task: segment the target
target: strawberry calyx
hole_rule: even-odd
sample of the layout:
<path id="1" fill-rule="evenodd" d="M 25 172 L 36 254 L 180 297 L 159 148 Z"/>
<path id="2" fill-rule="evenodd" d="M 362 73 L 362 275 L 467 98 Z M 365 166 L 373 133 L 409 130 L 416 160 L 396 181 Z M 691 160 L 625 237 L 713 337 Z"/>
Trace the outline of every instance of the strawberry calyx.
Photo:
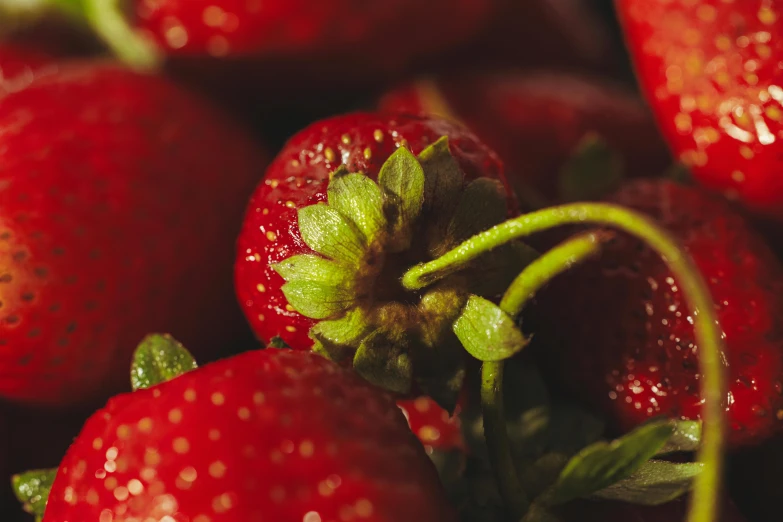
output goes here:
<path id="1" fill-rule="evenodd" d="M 75 25 L 86 27 L 102 40 L 116 57 L 130 67 L 140 70 L 153 70 L 159 68 L 162 58 L 160 51 L 153 41 L 132 26 L 126 13 L 124 0 L 0 0 L 0 34 L 31 24 L 51 13 L 64 16 Z"/>
<path id="2" fill-rule="evenodd" d="M 35 517 L 36 521 L 40 521 L 42 519 L 51 488 L 58 470 L 54 468 L 52 469 L 43 469 L 33 470 L 18 474 L 13 476 L 11 480 L 14 493 L 17 498 L 22 504 L 25 511 Z"/>
<path id="3" fill-rule="evenodd" d="M 295 255 L 273 266 L 286 282 L 282 289 L 290 305 L 301 315 L 320 321 L 308 332 L 317 352 L 338 363 L 350 362 L 357 372 L 372 383 L 404 396 L 416 390 L 433 397 L 446 411 L 453 412 L 464 377 L 464 357 L 460 340 L 453 327 L 466 309 L 475 315 L 493 304 L 485 298 L 478 309 L 465 306 L 482 296 L 490 299 L 501 294 L 518 270 L 535 255 L 518 242 L 493 251 L 458 273 L 448 275 L 424 291 L 406 291 L 399 282 L 403 273 L 417 263 L 435 258 L 475 234 L 502 222 L 506 217 L 506 193 L 500 182 L 482 177 L 464 185 L 462 171 L 449 149 L 448 138 L 443 137 L 416 156 L 402 146 L 382 165 L 377 183 L 361 172 L 350 172 L 344 165 L 332 174 L 326 201 L 298 209 L 298 222 L 301 238 L 314 254 Z M 507 344 L 514 350 L 524 345 L 524 339 L 510 320 L 512 337 Z"/>

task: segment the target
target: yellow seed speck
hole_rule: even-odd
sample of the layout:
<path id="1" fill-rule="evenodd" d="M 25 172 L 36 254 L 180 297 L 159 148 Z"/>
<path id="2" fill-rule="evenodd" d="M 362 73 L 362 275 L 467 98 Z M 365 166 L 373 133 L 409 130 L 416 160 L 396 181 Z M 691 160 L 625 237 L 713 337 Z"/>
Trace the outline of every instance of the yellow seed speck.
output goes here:
<path id="1" fill-rule="evenodd" d="M 279 185 L 279 180 L 275 179 L 270 181 L 270 185 L 273 189 L 278 187 Z"/>
<path id="2" fill-rule="evenodd" d="M 87 494 L 86 497 L 86 502 L 91 505 L 95 505 L 99 503 L 99 498 L 98 494 L 94 489 L 90 489 Z"/>
<path id="3" fill-rule="evenodd" d="M 758 13 L 758 18 L 763 24 L 767 25 L 771 25 L 776 22 L 777 16 L 775 12 L 770 7 L 766 6 L 762 6 Z"/>
<path id="4" fill-rule="evenodd" d="M 140 477 L 145 481 L 149 483 L 155 479 L 157 473 L 155 469 L 148 467 L 144 467 L 140 473 Z"/>
<path id="5" fill-rule="evenodd" d="M 752 159 L 755 155 L 753 151 L 750 147 L 746 146 L 741 146 L 740 149 L 740 154 L 746 159 Z"/>
<path id="6" fill-rule="evenodd" d="M 292 209 L 295 208 L 295 204 L 294 202 L 289 200 L 285 202 L 285 206 Z"/>
<path id="7" fill-rule="evenodd" d="M 224 404 L 225 400 L 225 396 L 220 392 L 214 392 L 211 397 L 211 402 L 215 405 L 219 405 L 217 406 Z"/>
<path id="8" fill-rule="evenodd" d="M 264 293 L 265 291 L 266 290 L 264 285 L 260 283 L 256 287 L 259 292 Z"/>
<path id="9" fill-rule="evenodd" d="M 440 432 L 434 426 L 425 425 L 418 430 L 418 434 L 420 439 L 425 442 L 432 442 L 437 441 L 440 437 Z"/>
<path id="10" fill-rule="evenodd" d="M 148 448 L 145 453 L 144 460 L 145 464 L 152 467 L 156 466 L 161 462 L 161 457 L 159 453 L 154 449 Z"/>
<path id="11" fill-rule="evenodd" d="M 373 134 L 373 136 L 376 142 L 382 142 L 384 138 L 384 134 L 383 133 L 380 129 L 376 129 Z"/>
<path id="12" fill-rule="evenodd" d="M 264 321 L 265 319 L 265 318 L 264 314 L 258 314 L 257 317 L 258 321 Z"/>
<path id="13" fill-rule="evenodd" d="M 214 478 L 218 479 L 224 476 L 226 471 L 226 467 L 224 463 L 220 461 L 214 461 L 209 467 L 209 474 Z"/>
<path id="14" fill-rule="evenodd" d="M 367 518 L 371 516 L 373 512 L 373 504 L 369 500 L 365 499 L 361 499 L 356 502 L 355 511 L 358 516 L 363 518 Z"/>
<path id="15" fill-rule="evenodd" d="M 130 438 L 131 434 L 131 430 L 129 426 L 125 425 L 121 425 L 116 429 L 117 437 L 121 440 L 126 440 Z"/>
<path id="16" fill-rule="evenodd" d="M 701 5 L 697 10 L 697 15 L 699 19 L 705 22 L 711 22 L 715 19 L 716 15 L 716 11 L 715 7 L 708 5 Z"/>
<path id="17" fill-rule="evenodd" d="M 131 495 L 138 495 L 142 493 L 144 489 L 143 483 L 137 479 L 131 479 L 128 483 L 127 488 Z"/>
<path id="18" fill-rule="evenodd" d="M 418 397 L 414 402 L 414 406 L 417 411 L 422 412 L 427 412 L 430 408 L 431 405 L 429 400 L 425 397 Z"/>
<path id="19" fill-rule="evenodd" d="M 305 440 L 300 443 L 299 450 L 301 456 L 305 458 L 311 457 L 314 453 L 314 444 L 309 440 Z"/>
<path id="20" fill-rule="evenodd" d="M 343 134 L 341 137 L 341 142 L 346 145 L 348 145 L 351 143 L 351 139 L 350 135 L 346 134 Z"/>
<path id="21" fill-rule="evenodd" d="M 184 392 L 184 397 L 185 401 L 189 402 L 193 402 L 196 400 L 197 396 L 196 390 L 191 388 L 189 388 Z"/>
<path id="22" fill-rule="evenodd" d="M 213 441 L 216 441 L 220 439 L 221 435 L 220 431 L 216 429 L 211 429 L 208 434 L 209 439 Z"/>
<path id="23" fill-rule="evenodd" d="M 294 312 L 295 311 L 294 307 L 289 304 L 286 304 L 285 307 L 286 310 L 290 312 Z"/>
<path id="24" fill-rule="evenodd" d="M 211 520 L 209 516 L 202 514 L 196 516 L 193 520 L 193 522 L 211 522 Z"/>
<path id="25" fill-rule="evenodd" d="M 269 241 L 275 241 L 277 238 L 277 236 L 275 232 L 271 231 L 267 231 L 266 236 Z"/>
<path id="26" fill-rule="evenodd" d="M 172 446 L 174 451 L 179 454 L 183 454 L 187 453 L 190 449 L 190 445 L 187 439 L 183 437 L 179 437 L 173 440 Z"/>
<path id="27" fill-rule="evenodd" d="M 291 161 L 291 165 L 296 168 L 297 166 L 298 168 L 301 164 L 299 160 L 295 159 Z"/>
<path id="28" fill-rule="evenodd" d="M 736 171 L 733 171 L 731 176 L 732 180 L 738 183 L 745 181 L 745 176 L 743 172 L 738 170 L 734 170 Z"/>
<path id="29" fill-rule="evenodd" d="M 246 420 L 250 419 L 251 413 L 249 409 L 245 407 L 242 407 L 238 409 L 238 417 L 242 420 Z"/>
<path id="30" fill-rule="evenodd" d="M 290 332 L 288 333 L 292 333 L 296 332 L 296 328 L 294 326 L 290 326 L 290 325 L 285 327 L 286 331 Z"/>
<path id="31" fill-rule="evenodd" d="M 196 469 L 193 467 L 187 467 L 180 471 L 179 476 L 183 480 L 187 482 L 194 482 L 197 478 L 198 475 Z"/>
<path id="32" fill-rule="evenodd" d="M 176 424 L 178 424 L 182 419 L 183 415 L 181 410 L 177 408 L 170 410 L 168 414 L 168 419 L 171 423 Z"/>
<path id="33" fill-rule="evenodd" d="M 372 155 L 372 150 L 368 147 L 364 149 L 363 154 L 364 158 L 367 160 L 371 159 Z"/>
<path id="34" fill-rule="evenodd" d="M 265 396 L 263 392 L 258 391 L 254 393 L 253 398 L 253 402 L 258 405 L 263 404 L 265 401 Z"/>
<path id="35" fill-rule="evenodd" d="M 94 450 L 99 450 L 102 448 L 103 444 L 103 440 L 100 438 L 96 438 L 95 440 L 94 438 L 93 444 L 92 446 Z"/>
<path id="36" fill-rule="evenodd" d="M 140 420 L 137 425 L 139 431 L 143 433 L 147 433 L 151 432 L 153 426 L 153 422 L 151 418 L 145 417 Z"/>
<path id="37" fill-rule="evenodd" d="M 330 148 L 326 148 L 324 151 L 324 157 L 325 157 L 327 161 L 331 162 L 335 160 L 335 155 L 334 151 Z"/>
<path id="38" fill-rule="evenodd" d="M 109 476 L 104 482 L 104 486 L 107 490 L 111 491 L 115 489 L 118 485 L 118 482 L 116 478 L 112 476 Z"/>
<path id="39" fill-rule="evenodd" d="M 268 215 L 269 213 L 269 209 L 265 208 L 261 211 L 262 215 Z"/>

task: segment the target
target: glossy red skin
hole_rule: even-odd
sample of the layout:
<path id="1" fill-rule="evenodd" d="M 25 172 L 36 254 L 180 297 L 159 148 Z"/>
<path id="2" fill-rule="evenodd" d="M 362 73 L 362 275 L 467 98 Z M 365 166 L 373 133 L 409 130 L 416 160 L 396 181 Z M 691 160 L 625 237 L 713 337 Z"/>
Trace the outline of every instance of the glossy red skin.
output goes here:
<path id="1" fill-rule="evenodd" d="M 449 136 L 451 150 L 465 173 L 466 180 L 484 176 L 505 181 L 499 159 L 471 133 L 462 127 L 442 119 L 394 114 L 353 113 L 316 122 L 292 137 L 274 159 L 250 200 L 238 242 L 235 269 L 235 288 L 241 306 L 257 337 L 265 343 L 278 336 L 289 345 L 306 349 L 313 346 L 307 332 L 316 322 L 301 315 L 290 307 L 281 290 L 284 280 L 269 266 L 294 255 L 313 252 L 302 241 L 298 230 L 297 209 L 325 200 L 330 173 L 343 163 L 353 172 L 363 172 L 375 180 L 382 164 L 404 141 L 415 155 L 443 136 Z M 514 208 L 515 202 L 510 197 L 509 207 Z"/>
<path id="2" fill-rule="evenodd" d="M 26 46 L 4 42 L 0 42 L 0 95 L 22 89 L 30 83 L 38 70 L 50 63 L 52 59 L 44 53 Z"/>
<path id="3" fill-rule="evenodd" d="M 401 400 L 397 402 L 398 407 L 402 410 L 412 431 L 421 441 L 428 453 L 438 450 L 443 451 L 455 450 L 466 451 L 466 444 L 462 433 L 458 407 L 454 415 L 450 415 L 429 397 L 423 396 L 418 398 L 409 400 Z"/>
<path id="4" fill-rule="evenodd" d="M 489 71 L 460 73 L 402 85 L 384 95 L 379 102 L 380 109 L 420 113 L 449 114 L 467 125 L 503 159 L 510 182 L 520 194 L 524 185 L 531 186 L 552 203 L 558 199 L 558 172 L 587 132 L 597 132 L 623 156 L 628 176 L 650 176 L 659 174 L 670 164 L 670 157 L 650 115 L 638 98 L 622 87 L 608 81 L 564 73 Z"/>
<path id="5" fill-rule="evenodd" d="M 600 257 L 576 268 L 556 280 L 539 295 L 538 319 L 541 323 L 534 336 L 551 377 L 569 391 L 603 411 L 614 428 L 625 431 L 657 415 L 693 419 L 699 418 L 700 406 L 698 358 L 694 352 L 694 332 L 682 293 L 667 267 L 653 251 L 621 233 L 614 244 L 606 246 Z M 702 272 L 712 294 L 726 342 L 728 439 L 731 447 L 758 443 L 783 429 L 783 268 L 762 239 L 752 230 L 748 222 L 727 203 L 702 189 L 688 188 L 665 180 L 640 180 L 628 184 L 609 200 L 651 215 L 678 238 Z"/>
<path id="6" fill-rule="evenodd" d="M 265 163 L 265 157 L 247 133 L 204 102 L 158 76 L 139 75 L 110 64 L 86 63 L 60 64 L 57 72 L 39 78 L 24 90 L 3 97 L 0 109 L 0 178 L 0 301 L 0 397 L 6 400 L 49 406 L 67 405 L 127 388 L 130 356 L 137 343 L 150 331 L 171 331 L 207 359 L 216 357 L 210 340 L 227 339 L 242 327 L 230 291 L 233 237 L 241 221 L 241 205 Z"/>
<path id="7" fill-rule="evenodd" d="M 50 496 L 44 521 L 95 520 L 108 511 L 116 517 L 160 520 L 228 522 L 262 520 L 293 522 L 316 520 L 330 521 L 354 517 L 371 522 L 452 521 L 456 519 L 441 489 L 437 473 L 389 395 L 372 387 L 352 372 L 309 352 L 270 349 L 253 351 L 212 364 L 150 389 L 115 397 L 89 420 L 62 462 Z"/>
<path id="8" fill-rule="evenodd" d="M 706 186 L 739 199 L 751 209 L 783 218 L 783 179 L 777 174 L 783 166 L 783 114 L 781 110 L 783 72 L 779 66 L 783 53 L 783 6 L 762 0 L 747 0 L 732 2 L 717 0 L 650 2 L 642 0 L 616 0 L 628 43 L 641 84 L 669 143 L 678 157 L 692 167 L 694 176 Z"/>
<path id="9" fill-rule="evenodd" d="M 685 522 L 687 518 L 688 503 L 685 497 L 659 506 L 640 506 L 626 503 L 601 501 L 597 502 L 582 500 L 567 504 L 562 511 L 563 517 L 560 522 Z M 719 522 L 746 522 L 746 518 L 740 513 L 732 502 L 726 501 L 721 511 Z"/>
<path id="10" fill-rule="evenodd" d="M 429 55 L 464 40 L 483 25 L 496 8 L 496 0 L 437 0 L 424 3 L 416 0 L 394 0 L 390 2 L 358 2 L 347 0 L 167 0 L 152 2 L 135 0 L 135 20 L 139 27 L 149 32 L 170 55 L 290 57 L 335 55 L 362 56 L 368 61 L 405 62 L 418 55 Z M 438 21 L 438 31 L 431 30 L 434 19 Z"/>

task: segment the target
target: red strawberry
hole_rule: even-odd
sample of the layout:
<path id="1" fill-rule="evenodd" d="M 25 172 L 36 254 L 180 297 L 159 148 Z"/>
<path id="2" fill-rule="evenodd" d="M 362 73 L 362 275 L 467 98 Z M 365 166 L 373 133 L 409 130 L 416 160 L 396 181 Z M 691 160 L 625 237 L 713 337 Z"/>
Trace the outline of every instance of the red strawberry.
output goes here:
<path id="1" fill-rule="evenodd" d="M 435 470 L 389 395 L 372 388 L 355 375 L 314 354 L 270 349 L 250 352 L 194 370 L 161 385 L 114 398 L 89 420 L 62 462 L 48 502 L 44 521 L 117 519 L 231 522 L 239 520 L 272 520 L 282 522 L 360 520 L 383 522 L 450 521 L 455 518 L 443 494 Z"/>
<path id="2" fill-rule="evenodd" d="M 562 512 L 561 522 L 685 522 L 687 513 L 687 499 L 680 499 L 660 506 L 642 506 L 617 502 L 608 502 L 578 501 L 566 505 Z M 745 522 L 746 520 L 732 502 L 726 502 L 721 512 L 720 520 L 715 522 Z"/>
<path id="3" fill-rule="evenodd" d="M 222 67 L 233 61 L 243 74 L 233 80 L 264 86 L 275 83 L 284 83 L 298 88 L 302 79 L 317 80 L 319 89 L 329 83 L 348 87 L 403 70 L 413 62 L 429 58 L 464 41 L 483 27 L 495 11 L 499 0 L 435 0 L 423 3 L 416 0 L 399 0 L 363 3 L 350 0 L 156 0 L 129 0 L 125 2 L 106 2 L 104 17 L 80 15 L 122 58 L 140 65 L 149 65 L 155 54 L 199 60 L 199 68 Z M 74 9 L 58 0 L 45 0 L 29 8 L 35 12 L 31 16 L 54 9 Z M 20 6 L 0 4 L 0 14 L 10 9 L 9 19 Z M 263 75 L 253 73 L 260 67 L 265 71 Z M 437 31 L 432 30 L 436 19 Z"/>
<path id="4" fill-rule="evenodd" d="M 379 102 L 380 109 L 442 115 L 461 120 L 501 156 L 506 165 L 510 181 L 519 194 L 528 194 L 531 187 L 548 201 L 558 199 L 558 175 L 569 156 L 588 134 L 598 134 L 621 153 L 628 173 L 634 176 L 657 175 L 668 165 L 669 157 L 648 112 L 633 94 L 610 82 L 560 73 L 539 72 L 535 73 L 499 71 L 457 73 L 403 85 L 387 93 Z"/>
<path id="5" fill-rule="evenodd" d="M 398 401 L 397 405 L 403 412 L 413 433 L 420 439 L 428 453 L 435 451 L 444 451 L 455 450 L 464 451 L 466 447 L 461 428 L 460 419 L 456 415 L 451 415 L 428 397 L 420 397 L 412 400 Z"/>
<path id="6" fill-rule="evenodd" d="M 623 22 L 626 36 L 639 78 L 664 133 L 679 159 L 691 167 L 696 178 L 706 186 L 738 199 L 752 209 L 783 217 L 783 180 L 777 173 L 781 167 L 783 128 L 783 91 L 779 86 L 783 76 L 779 65 L 783 55 L 783 47 L 777 39 L 783 28 L 783 11 L 777 3 L 764 0 L 745 0 L 741 2 L 727 2 L 723 0 L 678 0 L 663 2 L 651 2 L 643 0 L 617 0 L 616 4 Z"/>
<path id="7" fill-rule="evenodd" d="M 700 410 L 698 358 L 692 322 L 684 308 L 678 284 L 659 257 L 651 249 L 625 235 L 619 235 L 596 260 L 585 263 L 552 283 L 540 296 L 540 327 L 534 337 L 558 382 L 604 411 L 616 428 L 627 429 L 659 415 L 697 420 Z M 758 442 L 783 429 L 783 277 L 783 268 L 745 219 L 721 199 L 669 181 L 637 181 L 626 185 L 609 200 L 648 214 L 680 239 L 709 284 L 727 344 L 725 358 L 728 380 L 727 412 L 730 444 L 734 447 Z"/>
<path id="8" fill-rule="evenodd" d="M 51 61 L 47 55 L 29 47 L 0 42 L 0 93 L 4 93 L 24 87 L 31 81 L 35 71 Z"/>
<path id="9" fill-rule="evenodd" d="M 109 63 L 62 64 L 21 91 L 4 96 L 0 108 L 0 292 L 0 398 L 44 405 L 70 404 L 125 385 L 125 370 L 135 341 L 151 329 L 168 328 L 202 351 L 213 337 L 237 330 L 230 289 L 232 240 L 241 220 L 241 204 L 266 160 L 247 134 L 201 100 L 160 77 L 132 73 Z"/>
<path id="10" fill-rule="evenodd" d="M 238 297 L 257 336 L 266 342 L 279 341 L 304 349 L 314 346 L 340 362 L 349 356 L 360 358 L 363 375 L 400 393 L 409 389 L 411 377 L 430 395 L 443 384 L 449 391 L 445 396 L 432 396 L 453 409 L 464 372 L 462 351 L 450 327 L 461 309 L 465 290 L 487 280 L 488 264 L 473 266 L 484 275 L 446 281 L 424 294 L 404 291 L 398 280 L 404 269 L 433 256 L 476 232 L 504 220 L 513 209 L 513 200 L 507 196 L 501 166 L 495 155 L 463 127 L 435 118 L 388 114 L 357 113 L 316 122 L 293 137 L 274 160 L 250 202 L 239 241 L 235 280 Z M 382 169 L 397 170 L 413 169 L 426 180 L 413 215 L 407 216 L 406 194 L 390 196 L 387 188 L 379 188 L 375 181 Z M 310 207 L 327 201 L 327 186 L 337 170 L 347 206 L 334 210 L 337 202 Z M 299 227 L 313 229 L 329 225 L 304 241 Z M 302 213 L 312 210 L 328 214 L 323 218 L 311 216 L 302 224 Z M 348 192 L 347 183 L 364 180 L 358 193 Z M 316 250 L 334 263 L 312 256 Z M 354 213 L 370 212 L 372 218 Z M 329 244 L 314 247 L 322 239 Z M 373 215 L 376 204 L 383 208 Z"/>

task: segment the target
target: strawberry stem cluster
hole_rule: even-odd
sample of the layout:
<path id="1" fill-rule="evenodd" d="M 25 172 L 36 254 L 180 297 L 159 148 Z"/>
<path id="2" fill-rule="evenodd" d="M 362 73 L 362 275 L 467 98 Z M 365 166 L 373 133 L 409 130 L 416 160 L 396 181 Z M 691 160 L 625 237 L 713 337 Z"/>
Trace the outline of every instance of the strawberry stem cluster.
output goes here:
<path id="1" fill-rule="evenodd" d="M 722 469 L 724 381 L 721 354 L 724 349 L 722 335 L 709 290 L 698 269 L 670 234 L 644 215 L 615 205 L 595 203 L 578 203 L 550 208 L 515 218 L 473 237 L 434 261 L 414 267 L 403 276 L 403 285 L 410 289 L 419 289 L 435 281 L 444 274 L 452 273 L 484 252 L 500 246 L 510 241 L 558 226 L 588 224 L 613 227 L 635 236 L 648 243 L 664 260 L 680 283 L 687 298 L 700 352 L 700 362 L 702 366 L 703 438 L 698 457 L 704 468 L 695 480 L 688 522 L 713 522 L 718 514 L 718 496 Z M 540 270 L 535 264 L 529 283 L 515 283 L 512 288 L 514 295 L 507 294 L 503 301 L 522 306 L 530 291 L 555 276 L 579 259 L 579 255 L 547 257 Z M 488 426 L 495 429 L 494 439 L 505 437 L 505 433 L 497 424 L 497 402 L 503 372 L 491 366 L 485 371 L 483 399 L 486 403 L 489 420 Z M 508 471 L 498 473 L 499 479 L 508 480 Z M 514 489 L 513 476 L 511 485 L 501 486 L 506 491 Z M 525 281 L 527 277 L 524 272 L 518 281 Z M 583 249 L 588 255 L 591 249 Z"/>

